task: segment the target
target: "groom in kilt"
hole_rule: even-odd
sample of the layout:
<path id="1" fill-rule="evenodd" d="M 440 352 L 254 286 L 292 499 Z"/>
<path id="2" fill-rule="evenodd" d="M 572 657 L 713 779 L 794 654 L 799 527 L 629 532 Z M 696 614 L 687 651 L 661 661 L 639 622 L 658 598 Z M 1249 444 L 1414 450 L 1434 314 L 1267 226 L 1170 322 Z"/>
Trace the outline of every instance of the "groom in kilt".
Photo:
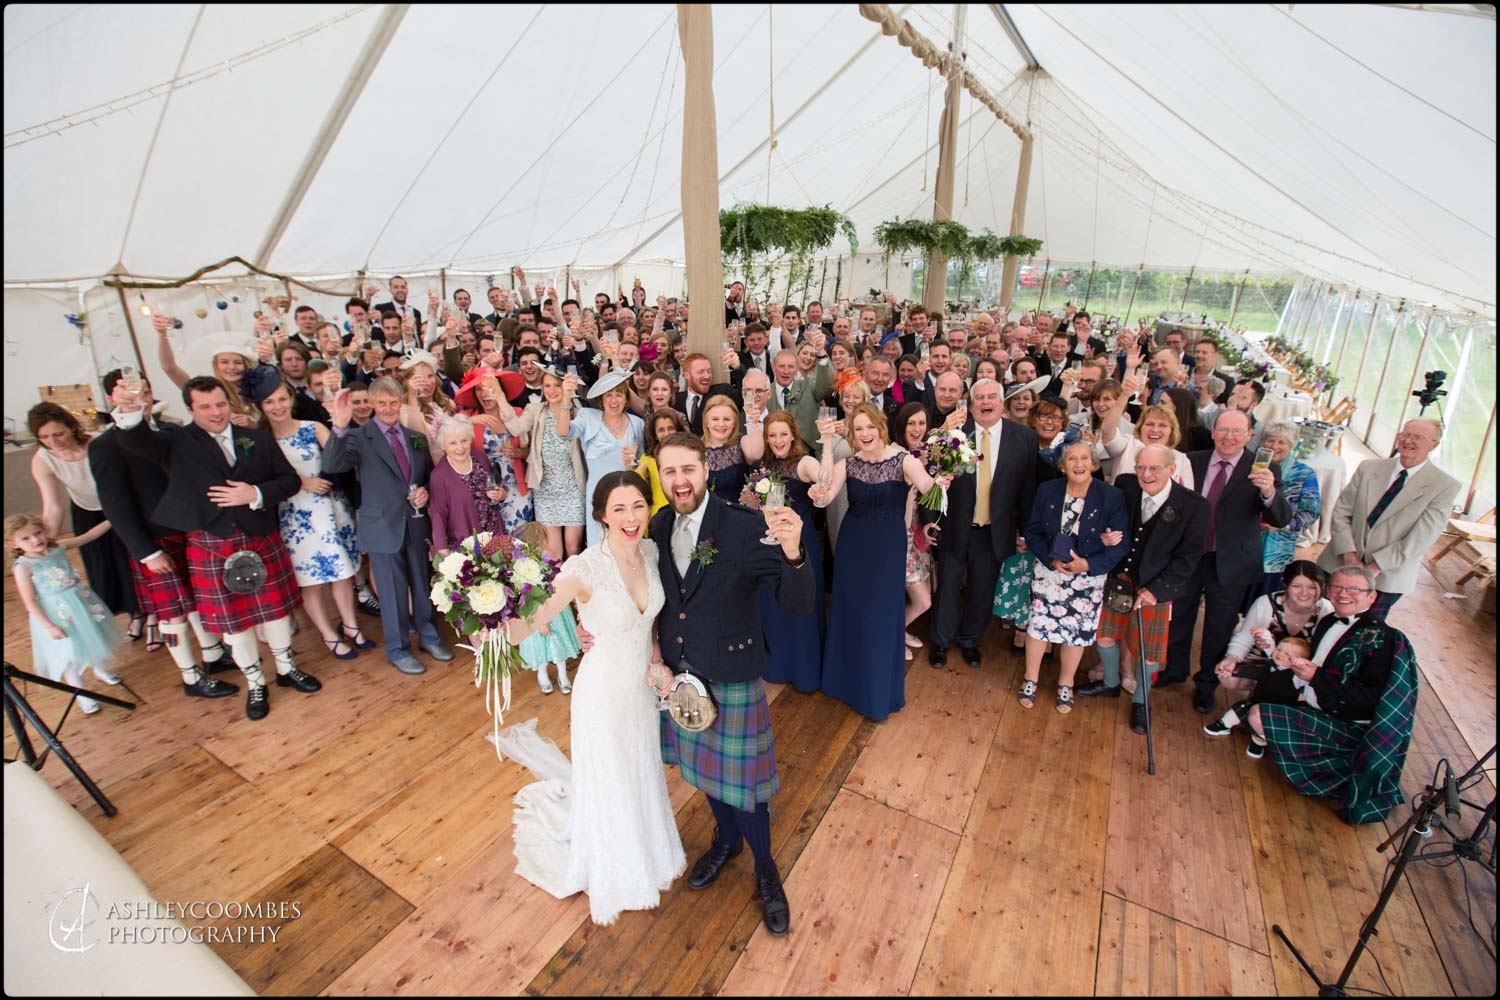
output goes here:
<path id="1" fill-rule="evenodd" d="M 296 669 L 291 654 L 292 614 L 300 600 L 300 591 L 280 535 L 277 505 L 300 491 L 302 482 L 269 431 L 231 425 L 227 393 L 217 378 L 202 376 L 188 379 L 182 393 L 194 422 L 185 426 L 151 426 L 143 417 L 139 399 L 120 408 L 114 417 L 121 447 L 128 453 L 161 465 L 167 472 L 167 488 L 150 516 L 153 523 L 186 535 L 185 559 L 188 585 L 204 630 L 223 636 L 234 661 L 249 682 L 246 716 L 255 721 L 269 714 L 269 702 L 254 629 L 261 625 L 276 664 L 276 684 L 309 693 L 321 689 L 319 680 Z M 248 592 L 233 591 L 224 577 L 229 556 L 242 552 L 252 552 L 264 566 L 264 582 Z M 266 377 L 280 377 L 269 367 Z"/>
<path id="2" fill-rule="evenodd" d="M 653 518 L 649 533 L 658 543 L 665 603 L 658 619 L 658 640 L 663 661 L 677 673 L 690 672 L 706 682 L 718 711 L 714 723 L 700 733 L 683 730 L 664 712 L 661 719 L 663 762 L 679 766 L 682 779 L 705 794 L 717 825 L 711 848 L 694 863 L 687 884 L 693 889 L 707 888 L 748 840 L 755 862 L 755 876 L 768 932 L 782 936 L 789 928 L 789 908 L 770 846 L 769 800 L 779 788 L 768 704 L 762 679 L 768 660 L 758 598 L 763 584 L 786 612 L 804 616 L 813 610 L 816 583 L 801 546 L 801 520 L 789 507 L 770 510 L 762 517 L 708 494 L 706 456 L 701 438 L 680 432 L 661 441 L 656 456 L 661 482 L 670 504 Z M 780 547 L 760 544 L 769 527 Z"/>

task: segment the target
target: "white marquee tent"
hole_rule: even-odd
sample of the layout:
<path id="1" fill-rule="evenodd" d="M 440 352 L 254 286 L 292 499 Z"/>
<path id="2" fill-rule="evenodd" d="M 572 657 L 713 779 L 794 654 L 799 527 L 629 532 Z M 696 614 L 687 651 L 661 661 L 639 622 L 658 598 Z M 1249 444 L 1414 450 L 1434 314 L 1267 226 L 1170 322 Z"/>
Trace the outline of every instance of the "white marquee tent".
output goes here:
<path id="1" fill-rule="evenodd" d="M 673 6 L 9 5 L 5 11 L 5 253 L 6 417 L 20 418 L 43 383 L 82 382 L 134 354 L 116 291 L 98 282 L 111 274 L 176 280 L 232 255 L 329 290 L 296 289 L 303 300 L 337 316 L 357 273 L 435 275 L 481 290 L 518 263 L 558 284 L 570 273 L 592 292 L 641 276 L 653 293 L 682 291 L 679 175 L 683 76 Z M 1492 320 L 1495 314 L 1495 19 L 1468 5 L 1297 5 L 966 5 L 965 67 L 1037 135 L 1025 226 L 1052 262 L 1286 274 L 1400 298 L 1446 313 Z M 931 213 L 944 82 L 852 5 L 714 6 L 721 203 L 832 204 L 857 222 L 865 254 L 848 261 L 847 287 L 885 284 L 871 232 L 882 219 Z M 960 112 L 954 215 L 971 227 L 1007 232 L 1020 142 L 1009 128 L 965 93 Z M 152 307 L 186 317 L 185 341 L 203 327 L 247 329 L 253 301 L 279 285 L 234 265 L 174 292 L 150 293 Z M 953 35 L 954 6 L 914 5 L 894 9 L 940 47 Z M 139 339 L 153 371 L 152 334 L 136 313 Z M 64 317 L 86 312 L 86 335 Z"/>

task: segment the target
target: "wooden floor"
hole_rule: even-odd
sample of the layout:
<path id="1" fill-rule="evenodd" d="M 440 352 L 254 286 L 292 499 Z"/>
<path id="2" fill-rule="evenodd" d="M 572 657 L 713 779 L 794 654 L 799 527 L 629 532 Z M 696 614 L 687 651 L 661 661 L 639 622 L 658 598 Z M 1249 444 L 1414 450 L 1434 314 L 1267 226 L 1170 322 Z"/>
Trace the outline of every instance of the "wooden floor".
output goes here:
<path id="1" fill-rule="evenodd" d="M 1374 848 L 1405 816 L 1355 830 L 1338 821 L 1326 803 L 1295 795 L 1268 762 L 1245 759 L 1243 737 L 1210 741 L 1182 686 L 1153 697 L 1157 775 L 1146 776 L 1143 740 L 1128 731 L 1125 701 L 1083 703 L 1067 717 L 1051 709 L 1051 671 L 1033 712 L 1014 701 L 1021 668 L 998 624 L 989 630 L 982 669 L 933 670 L 920 652 L 907 677 L 907 708 L 883 724 L 870 723 L 825 696 L 777 690 L 771 703 L 783 788 L 774 801 L 773 842 L 793 911 L 793 933 L 776 940 L 762 930 L 747 851 L 709 891 L 671 890 L 658 911 L 626 914 L 611 928 L 593 926 L 581 896 L 559 902 L 512 874 L 511 798 L 530 778 L 483 741 L 491 723 L 461 662 L 412 678 L 395 672 L 377 651 L 345 664 L 320 654 L 310 627 L 295 639 L 301 664 L 325 682 L 314 696 L 272 688 L 270 718 L 249 723 L 241 699 L 186 700 L 166 656 L 130 648 L 120 669 L 137 710 L 68 715 L 62 736 L 121 811 L 106 819 L 55 759 L 42 772 L 115 845 L 160 900 L 295 900 L 302 912 L 269 944 L 218 949 L 256 990 L 270 994 L 1308 994 L 1310 985 L 1270 928 L 1280 923 L 1325 976 L 1334 977 L 1379 889 L 1388 859 Z M 1403 995 L 1491 995 L 1496 964 L 1469 919 L 1487 936 L 1495 918 L 1494 882 L 1462 868 L 1414 867 L 1397 893 L 1353 985 Z M 1392 616 L 1418 647 L 1424 680 L 1404 785 L 1414 793 L 1445 755 L 1461 766 L 1495 740 L 1494 618 L 1475 619 L 1427 573 Z M 508 723 L 529 720 L 568 749 L 567 699 L 522 679 Z M 689 859 L 707 847 L 712 825 L 705 801 L 668 772 Z M 30 662 L 25 617 L 7 580 L 5 656 L 26 670 Z M 28 694 L 47 719 L 62 715 L 62 696 L 31 686 Z"/>

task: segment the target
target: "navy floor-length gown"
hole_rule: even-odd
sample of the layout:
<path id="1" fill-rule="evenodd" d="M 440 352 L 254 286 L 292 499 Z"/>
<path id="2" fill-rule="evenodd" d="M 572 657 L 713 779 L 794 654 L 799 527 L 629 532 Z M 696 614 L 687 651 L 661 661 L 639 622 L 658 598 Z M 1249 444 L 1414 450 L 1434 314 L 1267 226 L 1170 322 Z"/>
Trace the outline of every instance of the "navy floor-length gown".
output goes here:
<path id="1" fill-rule="evenodd" d="M 787 501 L 802 520 L 802 547 L 817 582 L 813 612 L 805 616 L 794 616 L 785 611 L 763 586 L 760 593 L 761 615 L 770 661 L 764 678 L 768 681 L 792 684 L 798 691 L 810 693 L 819 689 L 822 678 L 822 661 L 825 635 L 823 579 L 821 565 L 820 542 L 814 525 L 812 505 L 809 495 L 810 485 L 783 471 L 786 478 Z"/>
<path id="2" fill-rule="evenodd" d="M 909 488 L 903 477 L 902 463 L 907 453 L 901 452 L 881 462 L 869 463 L 856 456 L 847 459 L 848 509 L 841 524 L 835 557 L 837 563 L 824 658 L 823 691 L 871 719 L 883 720 L 904 706 L 905 652 L 904 635 L 906 536 L 905 512 Z"/>

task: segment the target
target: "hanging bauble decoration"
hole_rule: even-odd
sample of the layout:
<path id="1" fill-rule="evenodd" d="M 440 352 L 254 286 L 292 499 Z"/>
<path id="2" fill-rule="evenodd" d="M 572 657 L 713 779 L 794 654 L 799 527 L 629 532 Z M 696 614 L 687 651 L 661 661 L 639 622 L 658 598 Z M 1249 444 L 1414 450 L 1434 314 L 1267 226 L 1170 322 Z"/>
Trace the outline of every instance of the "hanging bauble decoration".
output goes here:
<path id="1" fill-rule="evenodd" d="M 215 306 L 220 310 L 227 310 L 229 304 L 224 300 L 221 299 L 216 301 Z"/>
<path id="2" fill-rule="evenodd" d="M 201 319 L 206 318 L 207 314 L 207 309 L 201 307 L 195 310 L 195 315 Z"/>
<path id="3" fill-rule="evenodd" d="M 231 301 L 238 303 L 239 301 L 239 295 L 231 295 Z"/>
<path id="4" fill-rule="evenodd" d="M 184 325 L 182 319 L 173 317 L 172 325 L 174 329 L 182 329 Z"/>

